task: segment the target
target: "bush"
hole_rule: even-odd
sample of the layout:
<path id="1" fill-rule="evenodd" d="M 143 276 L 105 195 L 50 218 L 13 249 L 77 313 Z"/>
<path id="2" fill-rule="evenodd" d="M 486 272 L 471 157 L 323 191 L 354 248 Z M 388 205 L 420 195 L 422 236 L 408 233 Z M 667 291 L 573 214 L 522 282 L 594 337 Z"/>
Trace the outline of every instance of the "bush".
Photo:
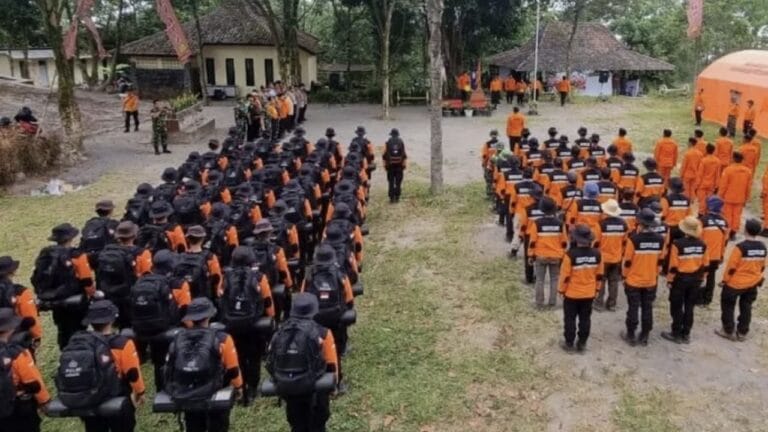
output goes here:
<path id="1" fill-rule="evenodd" d="M 14 182 L 18 173 L 29 175 L 45 174 L 56 165 L 61 154 L 60 137 L 53 135 L 40 135 L 37 139 L 32 135 L 25 134 L 14 130 L 0 133 L 0 185 L 8 185 Z"/>
<path id="2" fill-rule="evenodd" d="M 382 91 L 380 87 L 370 87 L 363 89 L 347 91 L 339 91 L 330 89 L 326 87 L 310 93 L 310 103 L 341 104 L 370 103 L 380 103 Z"/>
<path id="3" fill-rule="evenodd" d="M 190 107 L 194 105 L 198 102 L 198 96 L 190 92 L 186 92 L 173 98 L 169 99 L 169 103 L 175 112 L 179 112 Z"/>

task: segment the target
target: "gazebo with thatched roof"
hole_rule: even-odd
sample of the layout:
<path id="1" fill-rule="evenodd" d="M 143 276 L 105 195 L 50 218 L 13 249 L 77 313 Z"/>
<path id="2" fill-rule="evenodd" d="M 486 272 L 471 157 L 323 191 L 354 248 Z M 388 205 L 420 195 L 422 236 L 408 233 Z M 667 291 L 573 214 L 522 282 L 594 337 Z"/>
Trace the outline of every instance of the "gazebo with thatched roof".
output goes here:
<path id="1" fill-rule="evenodd" d="M 615 37 L 609 29 L 600 23 L 589 22 L 578 25 L 574 36 L 569 65 L 568 61 L 568 43 L 573 24 L 565 22 L 551 22 L 542 26 L 539 38 L 539 49 L 538 70 L 542 72 L 561 73 L 567 70 L 578 71 L 584 75 L 585 87 L 583 94 L 591 94 L 595 90 L 595 85 L 600 86 L 598 77 L 600 71 L 614 72 L 674 71 L 674 66 L 664 61 L 631 50 Z M 492 55 L 486 59 L 489 64 L 498 68 L 502 76 L 512 73 L 526 73 L 534 71 L 535 55 L 535 36 L 517 48 Z M 608 84 L 609 88 L 612 81 L 609 74 Z M 604 89 L 605 93 L 610 93 L 610 89 Z"/>

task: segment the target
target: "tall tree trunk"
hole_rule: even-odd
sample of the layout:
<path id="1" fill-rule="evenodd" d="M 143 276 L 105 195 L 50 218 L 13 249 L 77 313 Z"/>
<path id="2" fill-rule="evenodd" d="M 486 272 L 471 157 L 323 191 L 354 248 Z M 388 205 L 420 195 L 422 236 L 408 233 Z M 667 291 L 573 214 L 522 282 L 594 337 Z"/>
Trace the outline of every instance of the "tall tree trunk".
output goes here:
<path id="1" fill-rule="evenodd" d="M 395 0 L 385 1 L 384 2 L 384 15 L 383 30 L 381 36 L 382 55 L 381 58 L 382 85 L 382 118 L 387 121 L 390 117 L 390 94 L 391 90 L 390 85 L 390 38 L 392 17 L 395 5 Z"/>
<path id="2" fill-rule="evenodd" d="M 64 136 L 61 144 L 62 160 L 71 163 L 78 161 L 83 154 L 83 133 L 81 113 L 75 98 L 74 68 L 72 61 L 66 60 L 63 48 L 63 32 L 61 21 L 64 0 L 35 0 L 43 16 L 46 34 L 51 48 L 54 54 L 58 78 L 58 110 L 64 132 Z"/>
<path id="3" fill-rule="evenodd" d="M 14 77 L 15 75 L 15 66 L 12 55 L 12 51 L 11 44 L 9 44 L 8 49 L 7 47 L 11 76 Z"/>
<path id="4" fill-rule="evenodd" d="M 203 51 L 203 38 L 201 26 L 199 18 L 199 5 L 198 0 L 193 0 L 192 7 L 193 5 L 192 11 L 196 30 L 197 54 L 197 60 L 199 68 L 199 81 L 201 92 L 202 103 L 205 107 L 209 104 L 207 91 L 206 72 L 206 66 Z"/>
<path id="5" fill-rule="evenodd" d="M 125 4 L 125 0 L 120 0 L 118 6 L 118 15 L 116 21 L 116 43 L 113 55 L 109 58 L 109 67 L 107 76 L 99 88 L 103 91 L 115 79 L 116 69 L 121 48 L 122 42 L 122 29 L 123 13 Z"/>
<path id="6" fill-rule="evenodd" d="M 440 194 L 443 189 L 443 162 L 442 139 L 442 70 L 444 66 L 442 56 L 442 26 L 443 0 L 427 0 L 427 16 L 429 32 L 430 88 L 430 188 L 431 194 Z"/>

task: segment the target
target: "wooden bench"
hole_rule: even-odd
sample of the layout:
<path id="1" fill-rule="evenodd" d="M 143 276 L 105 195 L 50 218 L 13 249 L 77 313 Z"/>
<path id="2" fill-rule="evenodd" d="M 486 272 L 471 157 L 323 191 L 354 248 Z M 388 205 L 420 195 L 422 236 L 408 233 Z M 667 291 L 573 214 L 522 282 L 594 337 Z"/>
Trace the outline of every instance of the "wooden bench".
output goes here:
<path id="1" fill-rule="evenodd" d="M 463 103 L 461 99 L 444 99 L 442 102 L 442 112 L 443 116 L 456 116 L 461 115 L 464 108 Z"/>
<path id="2" fill-rule="evenodd" d="M 690 93 L 690 87 L 688 84 L 684 84 L 681 88 L 670 88 L 663 84 L 659 87 L 659 93 L 664 96 L 688 96 Z"/>
<path id="3" fill-rule="evenodd" d="M 412 96 L 401 96 L 399 91 L 397 91 L 395 97 L 395 101 L 396 105 L 401 105 L 402 102 L 406 102 L 421 103 L 429 104 L 430 100 L 429 92 L 427 91 L 424 95 Z"/>

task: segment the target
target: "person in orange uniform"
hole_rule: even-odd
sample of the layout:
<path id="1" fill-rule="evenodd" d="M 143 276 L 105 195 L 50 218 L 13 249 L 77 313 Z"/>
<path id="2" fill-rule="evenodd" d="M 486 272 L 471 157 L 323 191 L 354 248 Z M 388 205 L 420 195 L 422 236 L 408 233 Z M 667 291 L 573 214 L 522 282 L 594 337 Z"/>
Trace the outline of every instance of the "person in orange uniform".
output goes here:
<path id="1" fill-rule="evenodd" d="M 139 100 L 138 93 L 133 89 L 129 89 L 122 102 L 122 106 L 123 108 L 125 125 L 124 132 L 126 133 L 130 132 L 130 121 L 132 117 L 134 121 L 134 131 L 138 131 L 139 127 L 138 108 L 139 110 Z"/>
<path id="2" fill-rule="evenodd" d="M 22 324 L 22 319 L 12 308 L 2 307 L 0 311 L 0 362 L 3 371 L 9 371 L 14 389 L 2 389 L 15 392 L 15 399 L 13 406 L 3 407 L 2 410 L 10 413 L 2 418 L 3 430 L 31 432 L 39 432 L 41 420 L 38 409 L 43 409 L 50 400 L 50 396 L 31 352 L 18 344 L 11 342 L 11 337 Z"/>
<path id="3" fill-rule="evenodd" d="M 501 101 L 501 92 L 503 88 L 503 83 L 500 77 L 497 75 L 490 81 L 491 102 L 494 107 L 498 106 Z"/>
<path id="4" fill-rule="evenodd" d="M 174 212 L 172 205 L 164 201 L 152 202 L 149 215 L 152 220 L 152 225 L 160 227 L 163 231 L 165 235 L 164 241 L 171 250 L 178 253 L 186 252 L 187 246 L 187 242 L 183 231 L 180 225 L 170 222 L 169 218 Z M 142 238 L 140 230 L 139 238 Z M 161 244 L 156 246 L 163 248 Z M 157 252 L 157 250 L 152 250 L 152 252 Z"/>
<path id="5" fill-rule="evenodd" d="M 721 300 L 721 316 L 722 328 L 716 330 L 715 333 L 729 340 L 745 340 L 750 328 L 752 305 L 757 297 L 757 289 L 763 285 L 767 253 L 765 244 L 756 238 L 761 229 L 761 223 L 754 219 L 749 219 L 745 225 L 745 239 L 734 247 L 727 261 L 727 265 L 723 274 Z M 734 310 L 738 302 L 739 308 L 738 324 L 734 324 Z"/>
<path id="6" fill-rule="evenodd" d="M 528 259 L 533 262 L 535 273 L 535 298 L 537 308 L 544 308 L 545 295 L 544 288 L 545 276 L 549 273 L 549 304 L 551 308 L 556 305 L 560 266 L 568 243 L 565 227 L 561 220 L 556 216 L 557 206 L 554 200 L 548 197 L 543 197 L 539 203 L 539 209 L 544 215 L 529 225 L 528 230 L 529 240 Z"/>
<path id="7" fill-rule="evenodd" d="M 632 152 L 633 146 L 632 142 L 627 136 L 627 130 L 621 127 L 618 132 L 618 136 L 614 139 L 612 143 L 616 146 L 617 150 L 617 157 L 622 158 L 624 154 Z"/>
<path id="8" fill-rule="evenodd" d="M 575 342 L 575 351 L 584 353 L 591 328 L 591 318 L 593 302 L 601 286 L 602 282 L 604 265 L 600 251 L 591 246 L 595 238 L 589 227 L 585 225 L 576 225 L 571 234 L 571 239 L 574 246 L 565 254 L 561 268 L 559 290 L 563 297 L 564 331 L 564 341 L 561 346 L 567 353 L 573 351 Z M 578 317 L 578 339 L 576 342 L 576 323 Z"/>
<path id="9" fill-rule="evenodd" d="M 634 192 L 634 190 L 637 186 L 637 182 L 640 175 L 639 168 L 634 164 L 635 160 L 633 153 L 627 151 L 622 157 L 622 165 L 618 170 L 616 183 L 621 192 L 630 190 Z"/>
<path id="10" fill-rule="evenodd" d="M 733 155 L 733 164 L 728 167 L 723 171 L 718 188 L 718 194 L 724 201 L 723 215 L 726 220 L 731 231 L 732 239 L 740 228 L 742 211 L 746 203 L 750 198 L 752 183 L 752 171 L 743 164 L 743 155 L 736 151 Z"/>
<path id="11" fill-rule="evenodd" d="M 753 100 L 747 100 L 747 107 L 744 113 L 743 124 L 743 134 L 746 135 L 751 134 L 754 127 L 754 123 L 757 115 L 755 105 Z"/>
<path id="12" fill-rule="evenodd" d="M 33 344 L 28 347 L 33 354 L 40 344 L 42 336 L 42 327 L 37 306 L 33 292 L 29 289 L 19 284 L 14 283 L 13 279 L 19 267 L 20 262 L 9 256 L 2 256 L 0 259 L 0 307 L 5 308 L 12 308 L 17 316 L 21 319 L 21 327 L 28 332 Z"/>
<path id="13" fill-rule="evenodd" d="M 602 204 L 601 208 L 605 217 L 600 223 L 601 235 L 598 242 L 604 265 L 604 275 L 603 284 L 594 303 L 594 308 L 599 311 L 605 308 L 609 311 L 615 311 L 618 294 L 618 287 L 621 280 L 621 264 L 629 228 L 627 223 L 622 217 L 622 209 L 616 200 L 610 199 Z M 608 294 L 607 300 L 604 301 L 606 290 Z"/>
<path id="14" fill-rule="evenodd" d="M 571 206 L 570 213 L 566 215 L 566 219 L 571 227 L 578 225 L 587 225 L 592 231 L 595 238 L 600 238 L 600 222 L 603 216 L 600 201 L 598 200 L 599 194 L 599 188 L 596 182 L 589 181 L 584 187 L 583 197 L 575 206 Z"/>
<path id="15" fill-rule="evenodd" d="M 511 105 L 514 101 L 514 97 L 516 88 L 516 81 L 511 74 L 506 77 L 504 81 L 504 89 L 507 103 Z"/>
<path id="16" fill-rule="evenodd" d="M 722 126 L 719 131 L 719 136 L 715 142 L 715 155 L 721 161 L 721 165 L 723 170 L 730 165 L 734 148 L 734 144 L 732 140 L 728 137 L 728 130 Z"/>
<path id="17" fill-rule="evenodd" d="M 704 100 L 703 96 L 704 90 L 702 87 L 697 94 L 694 100 L 694 107 L 695 121 L 696 119 L 695 125 L 699 128 L 701 125 L 702 119 L 702 115 L 705 109 Z"/>
<path id="18" fill-rule="evenodd" d="M 740 104 L 736 98 L 732 98 L 729 106 L 727 120 L 727 124 L 728 136 L 733 139 L 736 135 L 737 123 L 740 113 Z"/>
<path id="19" fill-rule="evenodd" d="M 669 183 L 669 193 L 660 200 L 662 215 L 662 219 L 667 226 L 671 241 L 673 241 L 683 236 L 678 227 L 679 223 L 691 214 L 691 201 L 688 194 L 688 191 L 684 189 L 683 182 L 679 177 L 671 177 Z M 666 271 L 668 261 L 666 259 L 664 268 Z"/>
<path id="20" fill-rule="evenodd" d="M 695 194 L 699 209 L 699 214 L 702 215 L 706 213 L 707 209 L 707 198 L 713 195 L 718 184 L 722 170 L 721 161 L 714 154 L 715 150 L 715 146 L 711 144 L 707 144 L 706 149 L 706 154 L 699 165 L 696 175 L 697 183 Z"/>
<path id="21" fill-rule="evenodd" d="M 280 121 L 279 104 L 277 98 L 270 96 L 265 109 L 266 115 L 270 123 L 270 136 L 267 138 L 270 138 L 272 142 L 276 142 L 280 136 Z"/>
<path id="22" fill-rule="evenodd" d="M 65 296 L 82 294 L 88 299 L 92 298 L 96 292 L 93 273 L 88 261 L 88 255 L 74 248 L 74 239 L 79 234 L 79 230 L 67 222 L 53 228 L 49 240 L 56 244 L 45 248 L 41 251 L 38 261 L 45 256 L 52 256 L 57 250 L 61 250 L 66 260 L 65 270 L 55 276 L 57 284 L 64 282 L 72 284 L 70 293 Z M 82 323 L 86 310 L 83 302 L 79 307 L 59 303 L 67 297 L 57 297 L 53 299 L 44 298 L 38 283 L 50 278 L 45 269 L 36 268 L 31 279 L 38 299 L 42 301 L 41 308 L 52 309 L 53 320 L 58 330 L 57 341 L 60 349 L 66 345 L 71 335 L 77 331 L 86 329 Z"/>
<path id="23" fill-rule="evenodd" d="M 646 201 L 655 198 L 660 198 L 665 192 L 665 180 L 660 174 L 656 172 L 657 164 L 656 160 L 649 158 L 642 163 L 648 172 L 638 177 L 635 186 L 635 191 L 639 205 L 643 206 Z"/>
<path id="24" fill-rule="evenodd" d="M 525 80 L 522 79 L 516 82 L 516 86 L 517 106 L 523 106 L 525 101 L 525 94 L 528 89 L 528 85 Z"/>
<path id="25" fill-rule="evenodd" d="M 720 213 L 723 206 L 723 201 L 716 195 L 708 196 L 707 203 L 707 212 L 700 219 L 702 223 L 703 229 L 701 238 L 707 246 L 709 258 L 706 280 L 697 304 L 704 306 L 710 305 L 713 297 L 715 284 L 715 276 L 719 267 L 723 260 L 724 255 L 729 236 L 729 229 L 725 220 Z"/>
<path id="26" fill-rule="evenodd" d="M 283 326 L 293 325 L 291 326 L 310 327 L 318 337 L 315 341 L 304 337 L 305 343 L 317 343 L 322 357 L 326 366 L 326 371 L 336 373 L 338 383 L 338 367 L 339 359 L 336 353 L 335 341 L 332 332 L 313 321 L 319 310 L 319 303 L 316 296 L 309 293 L 301 293 L 296 296 L 292 305 L 289 319 Z M 286 417 L 292 431 L 323 431 L 327 422 L 330 417 L 329 394 L 321 391 L 309 394 L 286 398 Z M 270 345 L 270 351 L 280 331 L 279 329 Z M 274 364 L 268 364 L 267 369 L 271 371 Z M 312 348 L 306 347 L 305 350 L 309 351 Z"/>
<path id="27" fill-rule="evenodd" d="M 752 175 L 754 176 L 761 158 L 761 148 L 758 142 L 756 142 L 750 132 L 744 136 L 744 141 L 738 150 L 743 155 L 743 164 L 752 171 Z"/>
<path id="28" fill-rule="evenodd" d="M 696 217 L 690 216 L 679 222 L 678 229 L 685 235 L 671 242 L 669 257 L 669 269 L 667 273 L 667 281 L 670 286 L 669 290 L 670 312 L 672 318 L 671 331 L 661 333 L 662 338 L 677 343 L 690 343 L 690 333 L 693 325 L 695 305 L 699 298 L 700 287 L 706 275 L 710 260 L 707 245 L 701 238 L 702 234 L 702 224 Z"/>
<path id="29" fill-rule="evenodd" d="M 668 181 L 672 170 L 676 165 L 678 160 L 678 144 L 672 137 L 672 131 L 666 128 L 663 132 L 663 137 L 655 143 L 654 158 L 658 164 L 658 170 L 665 183 Z"/>
<path id="30" fill-rule="evenodd" d="M 657 224 L 655 211 L 644 207 L 637 216 L 637 221 L 640 226 L 640 231 L 630 235 L 625 248 L 622 273 L 624 278 L 628 306 L 626 321 L 626 331 L 622 333 L 622 338 L 631 346 L 638 344 L 646 346 L 648 342 L 648 338 L 653 326 L 653 306 L 656 296 L 660 264 L 665 253 L 665 238 L 652 230 Z M 641 316 L 641 333 L 636 337 L 635 333 L 638 326 L 638 312 Z"/>
<path id="31" fill-rule="evenodd" d="M 107 339 L 116 371 L 122 383 L 120 396 L 129 396 L 132 402 L 116 416 L 106 417 L 97 416 L 81 418 L 85 426 L 85 431 L 121 431 L 132 432 L 136 426 L 135 409 L 144 403 L 145 385 L 142 376 L 139 357 L 133 340 L 125 336 L 113 333 L 113 325 L 119 313 L 117 307 L 108 300 L 97 300 L 90 305 L 84 322 L 90 325 L 95 333 Z"/>
<path id="32" fill-rule="evenodd" d="M 462 102 L 468 102 L 471 90 L 471 79 L 468 72 L 464 71 L 457 79 L 457 84 L 458 90 L 461 92 Z"/>
<path id="33" fill-rule="evenodd" d="M 520 144 L 522 140 L 522 134 L 523 130 L 526 126 L 526 119 L 517 106 L 513 108 L 513 112 L 507 118 L 506 132 L 509 139 L 510 147 L 510 151 L 517 154 L 517 148 Z"/>
<path id="34" fill-rule="evenodd" d="M 691 199 L 695 199 L 695 192 L 698 186 L 699 180 L 697 176 L 700 168 L 701 162 L 704 156 L 704 153 L 700 152 L 697 146 L 696 138 L 690 137 L 688 143 L 688 149 L 684 154 L 679 176 L 682 178 L 684 189 Z"/>
<path id="35" fill-rule="evenodd" d="M 707 142 L 705 138 L 704 139 L 704 134 L 703 130 L 697 128 L 694 132 L 694 138 L 696 139 L 696 143 L 695 147 L 702 155 L 706 154 L 706 148 Z"/>
<path id="36" fill-rule="evenodd" d="M 571 85 L 570 81 L 566 76 L 562 76 L 561 80 L 557 82 L 556 87 L 559 94 L 560 98 L 561 107 L 565 105 L 568 96 L 571 90 Z"/>
<path id="37" fill-rule="evenodd" d="M 543 89 L 543 85 L 540 79 L 539 80 L 538 78 L 534 80 L 533 85 L 534 100 L 539 102 L 541 92 Z"/>
<path id="38" fill-rule="evenodd" d="M 217 298 L 221 296 L 223 289 L 223 279 L 221 267 L 217 257 L 209 251 L 203 249 L 203 245 L 207 235 L 204 227 L 197 225 L 192 225 L 187 232 L 187 239 L 189 247 L 186 253 L 181 256 L 181 260 L 185 260 L 185 256 L 198 256 L 200 264 L 205 266 L 204 274 L 207 276 L 206 286 L 196 286 L 193 280 L 190 285 L 192 298 L 202 297 Z"/>
<path id="39" fill-rule="evenodd" d="M 181 331 L 197 331 L 204 329 L 214 332 L 220 360 L 219 364 L 222 369 L 223 379 L 223 387 L 231 386 L 238 396 L 242 396 L 243 380 L 238 360 L 238 356 L 233 338 L 226 333 L 218 330 L 210 329 L 210 320 L 217 314 L 217 309 L 207 297 L 202 297 L 192 300 L 182 321 L 190 323 L 189 328 Z M 216 410 L 214 411 L 184 411 L 184 422 L 187 427 L 187 431 L 229 431 L 230 410 Z M 169 357 L 174 355 L 175 348 L 172 343 Z M 189 425 L 195 425 L 193 430 Z"/>

